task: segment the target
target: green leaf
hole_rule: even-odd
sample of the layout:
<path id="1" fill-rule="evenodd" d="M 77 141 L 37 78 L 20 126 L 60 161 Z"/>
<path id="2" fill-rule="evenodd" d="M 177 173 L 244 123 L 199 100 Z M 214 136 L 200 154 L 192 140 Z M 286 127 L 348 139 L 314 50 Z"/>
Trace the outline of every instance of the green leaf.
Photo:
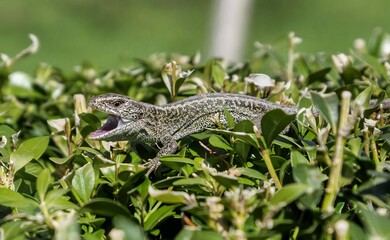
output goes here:
<path id="1" fill-rule="evenodd" d="M 44 201 L 45 197 L 45 195 L 49 186 L 52 181 L 51 178 L 51 174 L 49 169 L 46 169 L 42 170 L 37 179 L 37 190 L 39 197 L 41 201 Z"/>
<path id="2" fill-rule="evenodd" d="M 369 106 L 369 104 L 371 96 L 372 90 L 372 86 L 370 85 L 364 90 L 360 93 L 358 95 L 355 99 L 354 102 L 354 104 L 357 104 L 365 108 L 366 110 Z"/>
<path id="3" fill-rule="evenodd" d="M 32 160 L 33 160 L 34 156 L 32 152 L 28 151 L 20 151 L 19 149 L 14 152 L 11 153 L 10 158 L 10 162 L 11 160 L 14 164 L 15 168 L 15 172 L 16 172 L 22 168 L 28 163 Z"/>
<path id="4" fill-rule="evenodd" d="M 235 170 L 239 172 L 243 175 L 252 178 L 263 180 L 265 181 L 268 180 L 263 174 L 256 170 L 250 168 L 246 168 L 242 167 L 243 168 L 238 168 Z"/>
<path id="5" fill-rule="evenodd" d="M 328 68 L 321 69 L 315 72 L 309 74 L 307 78 L 307 84 L 309 85 L 317 81 L 320 82 L 327 82 L 326 76 L 331 70 L 331 68 L 330 67 L 326 67 Z"/>
<path id="6" fill-rule="evenodd" d="M 99 119 L 96 115 L 89 113 L 83 113 L 79 114 L 80 119 L 89 125 L 92 126 L 93 129 L 97 129 L 101 127 L 101 123 Z"/>
<path id="7" fill-rule="evenodd" d="M 51 210 L 61 210 L 78 209 L 78 206 L 72 202 L 71 201 L 70 197 L 65 194 L 69 191 L 66 189 L 54 189 L 46 193 L 45 201 L 47 205 L 47 208 Z"/>
<path id="8" fill-rule="evenodd" d="M 152 214 L 148 215 L 144 224 L 144 227 L 145 231 L 149 231 L 153 229 L 158 223 L 164 220 L 164 219 L 173 215 L 175 215 L 175 212 L 172 210 L 176 209 L 177 206 L 175 205 L 167 205 L 160 207 L 155 211 Z"/>
<path id="9" fill-rule="evenodd" d="M 36 202 L 26 198 L 21 194 L 19 193 L 6 188 L 0 188 L 0 205 L 1 205 L 14 208 L 21 208 L 26 207 L 30 205 L 37 206 L 37 204 Z"/>
<path id="10" fill-rule="evenodd" d="M 360 53 L 356 51 L 351 52 L 361 61 L 367 65 L 369 66 L 382 77 L 387 81 L 389 81 L 390 79 L 386 68 L 384 64 L 381 63 L 379 59 L 367 53 Z"/>
<path id="11" fill-rule="evenodd" d="M 354 67 L 350 65 L 349 65 L 344 68 L 342 73 L 340 73 L 341 79 L 343 80 L 344 84 L 348 84 L 347 85 L 351 84 L 357 79 L 361 79 L 362 77 L 362 75 L 360 71 Z"/>
<path id="12" fill-rule="evenodd" d="M 175 84 L 175 91 L 176 95 L 178 93 L 180 88 L 184 82 L 187 78 L 185 77 L 180 77 L 182 78 L 178 78 L 175 83 L 174 86 Z"/>
<path id="13" fill-rule="evenodd" d="M 92 233 L 87 232 L 82 235 L 82 239 L 85 240 L 98 240 L 105 239 L 105 231 L 102 229 L 100 229 Z"/>
<path id="14" fill-rule="evenodd" d="M 238 178 L 226 174 L 221 172 L 221 173 L 218 172 L 216 173 L 211 174 L 214 179 L 220 184 L 225 187 L 228 188 L 239 185 L 238 182 Z"/>
<path id="15" fill-rule="evenodd" d="M 256 137 L 254 133 L 237 132 L 227 131 L 229 130 L 213 129 L 207 129 L 210 130 L 210 131 L 234 137 L 257 148 L 259 147 L 259 144 Z"/>
<path id="16" fill-rule="evenodd" d="M 321 173 L 321 172 L 318 167 L 306 164 L 299 164 L 293 166 L 293 175 L 295 182 L 305 184 L 307 185 L 309 191 L 317 190 L 322 188 L 322 182 L 326 180 L 327 176 Z"/>
<path id="17" fill-rule="evenodd" d="M 18 149 L 18 151 L 28 151 L 32 153 L 34 159 L 39 159 L 39 158 L 45 151 L 49 143 L 49 136 L 43 136 L 41 137 L 37 137 L 29 139 L 21 143 L 21 144 Z"/>
<path id="18" fill-rule="evenodd" d="M 251 144 L 240 139 L 239 141 L 234 141 L 234 148 L 242 159 L 245 161 L 247 160 L 248 156 L 251 146 Z M 240 132 L 253 134 L 253 124 L 251 121 L 245 120 L 246 121 L 241 121 L 235 125 L 234 130 L 234 132 Z"/>
<path id="19" fill-rule="evenodd" d="M 296 166 L 301 164 L 301 165 L 305 164 L 308 165 L 309 163 L 309 162 L 303 154 L 296 150 L 292 150 L 294 151 L 291 151 L 291 157 L 290 155 L 291 163 L 292 167 L 296 167 Z"/>
<path id="20" fill-rule="evenodd" d="M 359 206 L 360 211 L 358 213 L 359 216 L 361 221 L 363 222 L 364 228 L 369 235 L 370 240 L 371 239 L 390 239 L 390 233 L 389 228 L 390 224 L 390 220 L 388 216 L 381 216 L 371 211 L 367 210 L 365 206 L 364 205 L 360 203 Z"/>
<path id="21" fill-rule="evenodd" d="M 174 182 L 173 185 L 176 186 L 192 186 L 190 185 L 204 186 L 209 187 L 209 184 L 206 179 L 199 177 L 195 177 L 197 178 L 190 178 L 180 179 Z"/>
<path id="22" fill-rule="evenodd" d="M 15 135 L 16 131 L 7 125 L 0 124 L 0 136 L 2 136 L 11 137 L 14 133 Z M 0 111 L 0 115 L 1 117 L 1 113 Z"/>
<path id="23" fill-rule="evenodd" d="M 214 85 L 212 84 L 213 80 L 219 87 L 223 86 L 223 84 L 225 77 L 225 71 L 222 66 L 220 60 L 212 59 L 208 61 L 205 67 L 204 74 L 204 79 L 210 86 Z"/>
<path id="24" fill-rule="evenodd" d="M 119 189 L 118 193 L 118 197 L 119 201 L 123 204 L 127 204 L 127 203 L 129 196 L 129 192 L 131 191 L 141 184 L 145 179 L 145 175 L 147 171 L 147 169 L 145 169 L 141 171 L 136 173 L 129 178 L 123 186 Z"/>
<path id="25" fill-rule="evenodd" d="M 212 135 L 209 139 L 210 144 L 215 147 L 223 149 L 228 151 L 232 151 L 233 149 L 227 141 L 222 137 L 218 135 Z"/>
<path id="26" fill-rule="evenodd" d="M 353 222 L 348 222 L 349 224 L 349 230 L 350 238 L 348 239 L 359 240 L 368 240 L 367 234 L 364 231 L 361 226 Z"/>
<path id="27" fill-rule="evenodd" d="M 183 204 L 187 202 L 185 201 L 190 198 L 189 194 L 184 192 L 175 191 L 165 190 L 159 190 L 155 189 L 150 186 L 149 188 L 149 192 L 150 196 L 154 198 L 159 201 L 166 203 L 173 204 L 179 203 Z"/>
<path id="28" fill-rule="evenodd" d="M 25 222 L 21 221 L 10 221 L 1 224 L 0 233 L 1 231 L 1 239 L 8 240 L 6 239 L 19 240 L 26 240 L 25 231 L 28 226 L 26 226 Z"/>
<path id="29" fill-rule="evenodd" d="M 223 238 L 220 233 L 208 230 L 203 230 L 196 228 L 194 228 L 184 227 L 175 238 L 175 240 L 190 240 L 188 239 L 195 240 L 206 240 L 204 239 L 211 240 L 222 240 Z"/>
<path id="30" fill-rule="evenodd" d="M 387 134 L 383 134 L 382 133 L 381 138 L 387 142 L 389 145 L 390 143 L 390 133 L 385 133 Z"/>
<path id="31" fill-rule="evenodd" d="M 50 160 L 55 163 L 60 165 L 63 164 L 64 164 L 74 158 L 76 156 L 73 154 L 71 155 L 63 158 L 57 157 L 49 157 Z"/>
<path id="32" fill-rule="evenodd" d="M 43 154 L 47 147 L 49 142 L 49 138 L 48 136 L 44 136 L 42 137 L 37 137 L 29 139 L 21 143 L 21 144 L 15 152 L 11 153 L 10 158 L 10 160 L 14 162 L 15 166 L 15 171 L 17 171 L 24 167 L 27 164 L 33 159 L 39 159 L 39 157 Z"/>
<path id="33" fill-rule="evenodd" d="M 283 208 L 284 207 L 298 198 L 307 191 L 308 185 L 304 184 L 293 183 L 285 186 L 281 189 L 274 195 L 270 201 L 271 206 L 277 209 Z"/>
<path id="34" fill-rule="evenodd" d="M 375 102 L 375 104 L 371 105 L 371 102 L 370 105 L 367 109 L 365 109 L 364 113 L 364 117 L 369 118 L 370 115 L 376 111 L 377 111 L 380 105 L 385 98 L 386 96 L 386 92 L 382 90 L 379 93 Z"/>
<path id="35" fill-rule="evenodd" d="M 314 104 L 324 117 L 331 126 L 333 133 L 335 134 L 337 129 L 338 117 L 338 110 L 339 100 L 336 94 L 334 93 L 324 94 L 320 94 L 313 92 L 311 93 L 312 99 Z"/>
<path id="36" fill-rule="evenodd" d="M 87 202 L 90 198 L 94 187 L 95 181 L 95 174 L 91 163 L 87 163 L 82 167 L 76 170 L 73 178 L 72 181 L 73 192 L 75 192 L 80 199 L 84 202 Z"/>
<path id="37" fill-rule="evenodd" d="M 125 240 L 146 239 L 142 230 L 140 226 L 138 225 L 132 220 L 121 215 L 119 216 L 115 216 L 113 219 L 113 224 L 115 227 L 115 229 L 119 229 L 123 231 L 125 234 L 124 238 L 121 239 Z"/>
<path id="38" fill-rule="evenodd" d="M 233 128 L 234 126 L 234 119 L 232 115 L 226 107 L 222 110 L 224 110 L 224 114 L 227 122 L 227 126 L 230 128 Z"/>
<path id="39" fill-rule="evenodd" d="M 89 212 L 93 214 L 109 217 L 112 217 L 120 215 L 133 219 L 133 214 L 129 212 L 128 208 L 127 208 L 120 203 L 116 201 L 110 199 L 104 198 L 94 198 L 82 206 L 79 211 L 80 213 Z"/>
<path id="40" fill-rule="evenodd" d="M 69 197 L 65 196 L 60 196 L 57 198 L 48 200 L 47 203 L 47 208 L 54 211 L 61 210 L 78 209 L 79 207 L 71 201 Z M 48 192 L 51 193 L 51 192 L 52 191 Z"/>
<path id="41" fill-rule="evenodd" d="M 295 118 L 295 114 L 291 114 L 291 115 L 285 113 L 283 110 L 279 109 L 273 109 L 265 114 L 262 118 L 261 123 L 261 130 L 267 147 L 270 147 L 273 141 Z"/>
<path id="42" fill-rule="evenodd" d="M 174 156 L 165 156 L 161 158 L 160 161 L 163 165 L 167 166 L 172 169 L 174 169 L 178 171 L 180 171 L 181 168 L 187 164 L 192 165 L 194 165 L 194 161 L 191 159 L 182 157 Z"/>

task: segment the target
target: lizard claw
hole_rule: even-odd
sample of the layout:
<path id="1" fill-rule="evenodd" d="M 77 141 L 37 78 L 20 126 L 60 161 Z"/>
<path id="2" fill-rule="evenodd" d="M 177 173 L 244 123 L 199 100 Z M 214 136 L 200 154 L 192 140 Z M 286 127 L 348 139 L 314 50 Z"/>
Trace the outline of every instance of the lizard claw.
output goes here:
<path id="1" fill-rule="evenodd" d="M 148 173 L 147 171 L 146 176 L 149 176 L 150 174 L 150 173 L 154 172 L 158 169 L 161 164 L 161 161 L 160 163 L 159 158 L 155 157 L 157 158 L 149 159 L 147 163 L 143 164 L 144 167 L 149 168 Z"/>

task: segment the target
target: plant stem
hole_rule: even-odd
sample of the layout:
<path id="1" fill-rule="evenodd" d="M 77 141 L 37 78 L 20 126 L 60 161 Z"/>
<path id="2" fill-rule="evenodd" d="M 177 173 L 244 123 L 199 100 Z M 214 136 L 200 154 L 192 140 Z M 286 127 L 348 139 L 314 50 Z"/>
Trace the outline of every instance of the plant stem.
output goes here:
<path id="1" fill-rule="evenodd" d="M 329 213 L 334 210 L 334 204 L 335 200 L 340 188 L 340 181 L 343 162 L 343 156 L 344 146 L 346 141 L 346 137 L 350 130 L 350 125 L 348 121 L 349 113 L 349 108 L 351 97 L 351 93 L 346 91 L 342 93 L 341 106 L 339 118 L 339 123 L 337 131 L 335 150 L 335 154 L 332 163 L 330 167 L 329 179 L 325 191 L 325 196 L 322 205 L 322 212 Z"/>
<path id="2" fill-rule="evenodd" d="M 282 189 L 282 185 L 281 184 L 274 168 L 269 154 L 268 149 L 264 148 L 262 148 L 261 151 L 261 153 L 263 157 L 268 170 L 271 176 L 275 182 L 275 184 L 278 189 Z"/>
<path id="3" fill-rule="evenodd" d="M 292 82 L 293 78 L 293 74 L 294 56 L 294 47 L 292 43 L 291 44 L 292 40 L 290 39 L 289 38 L 288 54 L 288 58 L 286 72 L 286 77 L 288 81 L 288 82 Z"/>
<path id="4" fill-rule="evenodd" d="M 372 154 L 373 159 L 377 170 L 380 170 L 380 162 L 378 154 L 378 152 L 375 139 L 374 136 L 371 136 L 370 142 Z"/>

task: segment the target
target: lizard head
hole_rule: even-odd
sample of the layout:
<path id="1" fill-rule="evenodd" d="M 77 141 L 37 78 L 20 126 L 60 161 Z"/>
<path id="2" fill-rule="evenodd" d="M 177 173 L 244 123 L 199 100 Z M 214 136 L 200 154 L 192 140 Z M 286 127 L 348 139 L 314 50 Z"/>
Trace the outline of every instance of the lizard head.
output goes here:
<path id="1" fill-rule="evenodd" d="M 138 102 L 130 98 L 121 95 L 115 94 L 110 93 L 92 97 L 89 101 L 88 105 L 97 110 L 107 113 L 108 115 L 107 121 L 105 123 L 101 128 L 96 131 L 91 133 L 90 136 L 91 139 L 112 141 L 129 140 L 126 137 L 126 133 L 132 129 L 126 129 L 126 127 L 131 125 L 130 124 L 142 118 L 145 108 L 145 106 Z"/>

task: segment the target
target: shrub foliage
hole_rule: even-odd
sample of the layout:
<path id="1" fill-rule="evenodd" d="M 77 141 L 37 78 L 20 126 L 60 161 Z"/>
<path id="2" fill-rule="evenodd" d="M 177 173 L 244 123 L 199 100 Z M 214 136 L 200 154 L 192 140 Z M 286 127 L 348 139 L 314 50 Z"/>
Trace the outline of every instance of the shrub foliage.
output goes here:
<path id="1" fill-rule="evenodd" d="M 37 39 L 32 36 L 33 44 L 13 58 L 3 54 L 0 69 L 0 137 L 0 239 L 281 239 L 390 239 L 390 174 L 389 170 L 390 130 L 388 115 L 380 104 L 389 95 L 390 87 L 389 51 L 385 50 L 389 43 L 386 33 L 376 32 L 368 41 L 358 40 L 348 54 L 329 55 L 322 53 L 312 55 L 296 52 L 300 39 L 291 34 L 286 38 L 287 54 L 271 46 L 259 44 L 252 58 L 245 63 L 229 64 L 219 59 L 211 59 L 202 64 L 198 55 L 156 54 L 145 60 L 138 60 L 131 66 L 99 72 L 88 62 L 77 67 L 73 73 L 67 74 L 48 64 L 40 64 L 33 76 L 16 70 L 15 62 L 36 51 Z M 90 140 L 88 134 L 100 127 L 105 115 L 99 112 L 93 112 L 85 103 L 91 96 L 108 92 L 120 93 L 141 101 L 156 104 L 177 101 L 192 95 L 210 92 L 224 92 L 248 94 L 284 104 L 296 104 L 299 108 L 297 115 L 288 115 L 280 110 L 271 111 L 263 117 L 258 130 L 251 121 L 227 124 L 180 139 L 178 153 L 161 158 L 162 167 L 148 177 L 142 164 L 157 153 L 155 146 L 122 142 L 102 142 Z M 256 73 L 266 73 L 275 81 L 274 85 L 264 76 Z M 369 104 L 370 99 L 377 99 L 376 104 Z"/>

